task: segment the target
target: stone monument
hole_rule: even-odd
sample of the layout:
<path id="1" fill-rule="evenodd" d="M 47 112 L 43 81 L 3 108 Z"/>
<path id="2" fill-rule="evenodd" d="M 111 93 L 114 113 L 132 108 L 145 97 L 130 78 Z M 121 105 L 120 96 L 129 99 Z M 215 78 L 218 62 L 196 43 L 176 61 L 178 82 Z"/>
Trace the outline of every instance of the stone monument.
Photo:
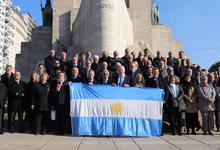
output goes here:
<path id="1" fill-rule="evenodd" d="M 73 24 L 72 33 L 72 44 L 73 48 L 82 51 L 86 51 L 91 50 L 92 52 L 100 55 L 104 49 L 112 53 L 115 50 L 125 50 L 128 45 L 133 45 L 134 41 L 133 28 L 133 24 L 131 19 L 127 10 L 126 4 L 124 0 L 82 0 L 80 8 L 77 16 Z"/>
<path id="2" fill-rule="evenodd" d="M 43 27 L 40 27 L 33 31 L 32 36 L 34 37 L 31 42 L 22 44 L 22 54 L 17 56 L 17 60 L 16 69 L 26 73 L 25 78 L 28 79 L 30 72 L 33 72 L 38 63 L 43 63 L 44 58 L 48 53 L 51 48 L 52 48 L 58 51 L 64 50 L 68 50 L 68 56 L 71 57 L 74 52 L 78 52 L 91 51 L 95 54 L 101 54 L 104 50 L 108 51 L 111 56 L 114 50 L 118 50 L 121 56 L 124 55 L 124 49 L 129 48 L 136 53 L 147 48 L 151 51 L 152 55 L 156 55 L 156 51 L 160 50 L 164 56 L 167 56 L 168 51 L 172 51 L 175 55 L 181 48 L 181 42 L 173 40 L 172 32 L 170 28 L 160 22 L 159 7 L 154 0 L 54 0 L 54 5 L 52 10 L 50 0 L 47 0 L 45 7 L 42 10 L 42 16 L 44 21 Z"/>
<path id="3" fill-rule="evenodd" d="M 174 53 L 181 48 L 181 44 L 179 41 L 175 41 L 172 36 L 172 32 L 170 28 L 160 23 L 159 10 L 159 6 L 157 5 L 155 0 L 61 0 L 54 0 L 53 29 L 52 37 L 53 45 L 58 40 L 65 46 L 69 53 L 85 51 L 93 51 L 98 54 L 105 50 L 109 51 L 110 55 L 115 49 L 119 50 L 121 55 L 123 55 L 125 46 L 129 48 L 133 51 L 137 52 L 146 48 L 150 49 L 152 54 L 155 55 L 157 50 L 161 50 L 163 55 L 167 56 L 168 51 L 174 51 Z"/>

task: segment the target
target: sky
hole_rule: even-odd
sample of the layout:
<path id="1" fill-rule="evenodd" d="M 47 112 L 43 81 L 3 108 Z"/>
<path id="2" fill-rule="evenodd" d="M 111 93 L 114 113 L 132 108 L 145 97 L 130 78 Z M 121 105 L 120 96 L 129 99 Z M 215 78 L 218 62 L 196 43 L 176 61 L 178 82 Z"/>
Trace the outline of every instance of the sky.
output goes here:
<path id="1" fill-rule="evenodd" d="M 193 60 L 194 63 L 198 64 L 204 68 L 209 68 L 213 64 L 218 61 L 220 61 L 220 22 L 220 0 L 156 0 L 160 8 L 160 19 L 162 24 L 168 25 L 172 29 L 173 33 L 174 39 L 182 41 L 182 46 L 183 50 L 187 53 L 188 57 Z M 40 7 L 41 0 L 12 0 L 14 4 L 20 6 L 22 12 L 29 12 L 32 16 L 35 21 L 40 25 L 42 24 L 41 14 Z M 42 0 L 44 5 L 45 1 L 46 0 Z"/>

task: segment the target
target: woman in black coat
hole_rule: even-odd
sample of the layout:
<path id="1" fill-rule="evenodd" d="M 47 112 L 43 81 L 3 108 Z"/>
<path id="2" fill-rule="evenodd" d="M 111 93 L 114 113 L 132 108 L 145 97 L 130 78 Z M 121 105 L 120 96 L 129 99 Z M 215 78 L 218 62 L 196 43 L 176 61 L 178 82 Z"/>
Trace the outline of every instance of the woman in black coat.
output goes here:
<path id="1" fill-rule="evenodd" d="M 64 72 L 61 72 L 58 74 L 58 78 L 56 82 L 52 85 L 51 90 L 53 102 L 52 101 L 52 106 L 56 112 L 56 129 L 57 135 L 63 135 L 69 130 L 67 130 L 70 126 L 70 117 L 69 113 L 70 115 L 69 109 L 70 111 L 70 95 L 69 86 L 67 82 L 66 81 L 65 74 Z"/>
<path id="2" fill-rule="evenodd" d="M 32 101 L 32 105 L 31 107 L 35 114 L 35 133 L 36 135 L 40 133 L 40 131 L 43 135 L 46 134 L 46 126 L 48 111 L 48 96 L 50 88 L 48 82 L 49 77 L 47 73 L 43 73 L 40 79 L 40 81 L 35 87 L 33 93 Z"/>
<path id="3" fill-rule="evenodd" d="M 38 83 L 39 81 L 39 77 L 37 73 L 32 73 L 30 79 L 30 83 L 29 81 L 26 87 L 26 113 L 25 120 L 30 122 L 30 126 L 31 132 L 34 132 L 34 112 L 31 108 L 32 102 L 32 98 L 34 93 L 34 89 Z"/>

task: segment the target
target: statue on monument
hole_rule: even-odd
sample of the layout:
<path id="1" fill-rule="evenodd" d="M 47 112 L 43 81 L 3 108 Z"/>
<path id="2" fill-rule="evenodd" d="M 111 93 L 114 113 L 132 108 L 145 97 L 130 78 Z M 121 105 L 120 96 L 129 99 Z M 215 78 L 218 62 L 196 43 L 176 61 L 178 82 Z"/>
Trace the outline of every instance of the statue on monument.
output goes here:
<path id="1" fill-rule="evenodd" d="M 130 0 L 125 0 L 125 2 L 128 9 L 130 6 Z"/>
<path id="2" fill-rule="evenodd" d="M 46 4 L 45 7 L 42 7 L 42 0 L 41 2 L 41 6 L 42 16 L 43 22 L 43 26 L 47 26 L 52 27 L 53 10 L 51 5 L 51 1 L 50 0 L 46 0 Z"/>
<path id="3" fill-rule="evenodd" d="M 158 4 L 157 6 L 155 0 L 152 0 L 152 8 L 151 12 L 152 20 L 152 24 L 160 24 L 159 8 Z"/>

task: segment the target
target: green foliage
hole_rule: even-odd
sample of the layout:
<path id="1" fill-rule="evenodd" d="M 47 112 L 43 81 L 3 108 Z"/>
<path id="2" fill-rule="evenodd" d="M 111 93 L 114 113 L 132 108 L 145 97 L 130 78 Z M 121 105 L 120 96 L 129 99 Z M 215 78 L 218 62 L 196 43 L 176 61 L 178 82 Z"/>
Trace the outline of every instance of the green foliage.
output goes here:
<path id="1" fill-rule="evenodd" d="M 220 67 L 220 61 L 214 64 L 210 67 L 209 72 L 213 72 L 218 71 L 218 67 Z"/>

